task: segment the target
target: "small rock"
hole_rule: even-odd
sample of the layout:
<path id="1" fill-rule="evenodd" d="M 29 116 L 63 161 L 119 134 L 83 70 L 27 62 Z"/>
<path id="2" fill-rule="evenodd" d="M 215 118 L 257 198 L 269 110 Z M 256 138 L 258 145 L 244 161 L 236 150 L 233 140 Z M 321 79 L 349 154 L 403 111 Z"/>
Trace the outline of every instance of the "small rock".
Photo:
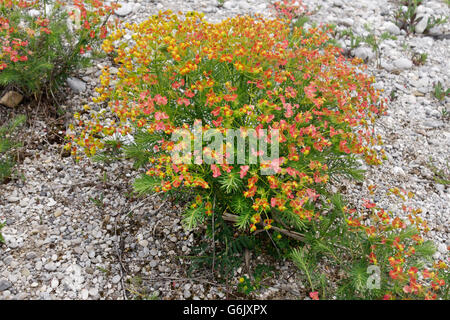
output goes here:
<path id="1" fill-rule="evenodd" d="M 443 122 L 439 121 L 425 121 L 423 124 L 425 127 L 435 129 L 435 128 L 439 128 L 443 126 L 444 126 Z"/>
<path id="2" fill-rule="evenodd" d="M 44 269 L 48 271 L 55 271 L 57 268 L 56 264 L 52 262 L 50 262 L 44 265 Z"/>
<path id="3" fill-rule="evenodd" d="M 120 275 L 116 275 L 112 278 L 112 282 L 115 284 L 119 283 L 120 279 L 121 279 Z"/>
<path id="4" fill-rule="evenodd" d="M 53 289 L 57 288 L 59 284 L 59 280 L 55 278 L 53 278 L 51 282 L 51 286 Z"/>
<path id="5" fill-rule="evenodd" d="M 92 297 L 96 297 L 97 296 L 99 292 L 97 288 L 93 287 L 95 288 L 90 288 L 89 291 L 89 295 L 94 296 Z"/>
<path id="6" fill-rule="evenodd" d="M 125 3 L 121 2 L 123 3 L 118 3 L 122 6 L 121 7 L 115 10 L 115 14 L 122 17 L 129 15 L 133 10 L 133 4 L 129 3 Z"/>
<path id="7" fill-rule="evenodd" d="M 354 50 L 354 55 L 359 58 L 366 61 L 369 60 L 370 60 L 374 57 L 374 53 L 373 52 L 370 48 L 362 47 L 358 47 L 358 48 Z"/>
<path id="8" fill-rule="evenodd" d="M 10 282 L 5 279 L 1 279 L 0 282 L 0 292 L 4 291 L 12 287 L 12 286 L 11 282 Z"/>
<path id="9" fill-rule="evenodd" d="M 35 252 L 28 252 L 26 255 L 26 259 L 31 260 L 35 259 L 37 256 Z"/>
<path id="10" fill-rule="evenodd" d="M 422 19 L 417 23 L 414 29 L 416 33 L 421 34 L 424 32 L 428 24 L 429 16 L 430 15 L 423 15 Z"/>
<path id="11" fill-rule="evenodd" d="M 158 262 L 156 260 L 152 260 L 150 263 L 150 267 L 154 268 L 155 267 L 157 266 Z"/>
<path id="12" fill-rule="evenodd" d="M 400 167 L 397 166 L 393 168 L 393 173 L 396 175 L 405 176 L 405 174 L 404 170 Z"/>
<path id="13" fill-rule="evenodd" d="M 354 23 L 354 20 L 350 18 L 343 18 L 345 19 L 341 19 L 337 22 L 343 25 L 348 27 L 352 27 Z"/>
<path id="14" fill-rule="evenodd" d="M 72 90 L 78 93 L 80 92 L 84 92 L 86 89 L 86 84 L 81 80 L 76 78 L 72 78 L 70 77 L 67 79 L 67 83 Z"/>
<path id="15" fill-rule="evenodd" d="M 52 198 L 49 198 L 49 200 L 47 204 L 48 207 L 54 207 L 52 206 L 56 205 L 57 202 Z"/>
<path id="16" fill-rule="evenodd" d="M 394 35 L 399 35 L 400 33 L 401 32 L 399 27 L 393 23 L 391 22 L 386 22 L 384 25 L 384 29 L 388 32 Z"/>
<path id="17" fill-rule="evenodd" d="M 23 97 L 20 93 L 13 91 L 8 91 L 0 100 L 0 104 L 4 105 L 10 108 L 14 108 L 15 107 L 22 101 Z"/>
<path id="18" fill-rule="evenodd" d="M 410 59 L 404 58 L 400 58 L 394 61 L 394 66 L 398 69 L 402 70 L 411 68 L 413 65 L 413 64 Z"/>
<path id="19" fill-rule="evenodd" d="M 230 9 L 228 10 L 235 8 L 237 4 L 238 3 L 236 3 L 233 1 L 225 1 L 225 4 L 224 2 L 223 7 L 226 9 Z"/>
<path id="20" fill-rule="evenodd" d="M 56 218 L 62 215 L 62 211 L 63 213 L 62 209 L 59 208 L 55 210 L 54 215 Z"/>
<path id="21" fill-rule="evenodd" d="M 143 240 L 138 243 L 143 247 L 147 247 L 149 243 L 148 242 L 147 240 Z"/>
<path id="22" fill-rule="evenodd" d="M 438 246 L 438 250 L 441 254 L 445 255 L 447 252 L 447 247 L 444 243 L 440 243 Z"/>
<path id="23" fill-rule="evenodd" d="M 86 289 L 83 289 L 81 292 L 81 298 L 84 300 L 88 299 L 89 293 L 90 292 Z"/>

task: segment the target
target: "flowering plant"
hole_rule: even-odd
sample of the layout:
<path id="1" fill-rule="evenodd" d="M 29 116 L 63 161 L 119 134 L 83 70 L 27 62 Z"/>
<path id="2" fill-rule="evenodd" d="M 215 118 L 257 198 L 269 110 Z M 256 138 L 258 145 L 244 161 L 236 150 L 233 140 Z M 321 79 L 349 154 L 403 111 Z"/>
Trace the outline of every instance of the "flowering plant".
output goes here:
<path id="1" fill-rule="evenodd" d="M 286 19 L 289 21 L 291 21 L 308 14 L 307 8 L 301 0 L 283 0 L 281 1 L 277 1 L 272 4 L 273 9 L 274 9 L 277 16 L 282 19 Z"/>
<path id="2" fill-rule="evenodd" d="M 432 300 L 445 293 L 449 286 L 444 279 L 448 277 L 448 267 L 446 262 L 442 260 L 433 263 L 431 257 L 436 250 L 432 241 L 425 239 L 429 230 L 427 222 L 420 217 L 421 210 L 411 208 L 406 202 L 415 195 L 399 188 L 391 188 L 388 192 L 391 196 L 401 200 L 401 214 L 396 215 L 392 212 L 382 208 L 375 203 L 367 200 L 363 205 L 366 211 L 363 215 L 344 207 L 347 223 L 351 231 L 359 234 L 364 254 L 360 262 L 377 267 L 380 282 L 373 292 L 374 296 L 382 295 L 384 300 L 399 299 L 421 299 Z M 370 192 L 374 193 L 375 186 L 369 186 Z M 394 198 L 392 203 L 396 202 Z"/>
<path id="3" fill-rule="evenodd" d="M 75 0 L 71 6 L 60 0 L 53 1 L 41 0 L 0 0 L 0 86 L 6 86 L 15 87 L 27 95 L 39 96 L 42 92 L 51 93 L 62 84 L 74 69 L 85 64 L 89 61 L 88 52 L 94 49 L 106 36 L 109 24 L 108 19 L 112 12 L 114 6 L 107 6 L 103 0 Z"/>
<path id="4" fill-rule="evenodd" d="M 346 60 L 340 53 L 340 49 L 330 44 L 330 30 L 325 26 L 305 30 L 287 25 L 284 21 L 245 16 L 228 19 L 216 24 L 205 22 L 201 14 L 190 13 L 182 17 L 170 12 L 162 12 L 139 24 L 127 24 L 109 35 L 103 43 L 103 49 L 112 56 L 119 67 L 117 74 L 104 69 L 94 102 L 108 107 L 96 113 L 86 104 L 84 112 L 75 114 L 77 122 L 69 136 L 71 140 L 66 146 L 78 157 L 79 147 L 89 156 L 105 156 L 114 152 L 135 160 L 136 167 L 145 167 L 146 173 L 134 183 L 138 192 L 169 192 L 182 189 L 194 189 L 195 197 L 184 217 L 185 226 L 191 228 L 204 220 L 229 218 L 242 230 L 253 232 L 276 227 L 281 230 L 287 226 L 304 227 L 312 220 L 320 220 L 321 195 L 327 198 L 327 183 L 340 175 L 359 176 L 357 156 L 372 164 L 379 164 L 381 160 L 374 148 L 380 141 L 370 125 L 385 110 L 384 101 L 372 86 L 374 79 L 365 75 L 360 60 Z M 267 150 L 251 149 L 251 137 L 259 141 L 258 147 L 265 143 L 278 145 L 276 157 L 269 157 Z M 228 129 L 238 129 L 238 134 L 225 142 L 221 139 Z M 188 149 L 182 161 L 175 161 L 173 154 L 183 148 Z M 185 132 L 194 141 L 174 139 L 180 131 Z M 132 41 L 123 40 L 126 34 L 131 35 Z M 210 135 L 214 136 L 215 145 L 205 143 L 212 140 Z M 244 140 L 234 146 L 234 138 Z M 124 136 L 133 137 L 126 143 Z"/>

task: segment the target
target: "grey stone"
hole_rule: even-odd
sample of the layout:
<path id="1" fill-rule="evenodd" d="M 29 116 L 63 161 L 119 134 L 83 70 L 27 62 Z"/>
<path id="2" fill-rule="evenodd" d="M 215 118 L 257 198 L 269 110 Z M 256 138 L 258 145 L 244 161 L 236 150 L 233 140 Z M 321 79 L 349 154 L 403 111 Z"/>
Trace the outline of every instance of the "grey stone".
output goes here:
<path id="1" fill-rule="evenodd" d="M 229 10 L 235 8 L 237 5 L 237 3 L 233 1 L 225 1 L 225 3 L 223 5 L 224 8 Z"/>
<path id="2" fill-rule="evenodd" d="M 394 61 L 394 66 L 398 69 L 403 70 L 407 69 L 412 68 L 413 64 L 410 59 L 404 58 L 400 58 Z"/>
<path id="3" fill-rule="evenodd" d="M 383 27 L 388 32 L 394 35 L 399 35 L 401 31 L 399 27 L 393 23 L 391 22 L 386 22 Z"/>
<path id="4" fill-rule="evenodd" d="M 354 55 L 359 58 L 365 60 L 371 60 L 374 56 L 374 55 L 373 51 L 369 48 L 365 47 L 359 47 L 354 50 Z"/>
<path id="5" fill-rule="evenodd" d="M 438 246 L 438 250 L 441 254 L 445 255 L 447 252 L 447 247 L 444 243 L 440 243 Z"/>
<path id="6" fill-rule="evenodd" d="M 0 104 L 1 104 L 10 108 L 13 108 L 20 104 L 23 98 L 23 95 L 17 92 L 13 91 L 9 91 L 5 93 L 5 94 L 0 100 Z"/>
<path id="7" fill-rule="evenodd" d="M 12 283 L 5 279 L 1 279 L 0 282 L 0 292 L 7 290 L 12 287 Z"/>
<path id="8" fill-rule="evenodd" d="M 51 271 L 55 271 L 57 268 L 56 264 L 52 262 L 50 262 L 44 265 L 44 269 L 51 272 Z"/>
<path id="9" fill-rule="evenodd" d="M 122 17 L 129 15 L 133 10 L 134 7 L 133 4 L 129 3 L 125 3 L 121 2 L 122 3 L 118 3 L 122 6 L 121 7 L 115 10 L 115 14 Z"/>
<path id="10" fill-rule="evenodd" d="M 414 29 L 416 33 L 421 34 L 424 32 L 428 24 L 429 16 L 428 14 L 424 15 L 423 15 L 421 20 L 416 24 L 415 29 Z"/>
<path id="11" fill-rule="evenodd" d="M 68 77 L 70 78 L 67 79 L 67 83 L 72 90 L 78 93 L 83 92 L 86 90 L 86 84 L 81 80 L 77 78 Z"/>
<path id="12" fill-rule="evenodd" d="M 112 283 L 116 284 L 119 283 L 120 279 L 121 279 L 120 275 L 115 275 L 112 279 Z"/>

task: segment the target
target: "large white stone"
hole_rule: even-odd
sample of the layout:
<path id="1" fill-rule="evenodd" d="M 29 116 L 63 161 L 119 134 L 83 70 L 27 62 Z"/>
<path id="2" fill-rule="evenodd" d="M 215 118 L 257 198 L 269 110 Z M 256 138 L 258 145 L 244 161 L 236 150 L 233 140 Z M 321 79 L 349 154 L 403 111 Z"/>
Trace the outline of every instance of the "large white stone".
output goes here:
<path id="1" fill-rule="evenodd" d="M 400 32 L 400 28 L 398 26 L 391 22 L 386 22 L 384 25 L 384 30 L 394 35 L 399 35 L 401 31 Z"/>
<path id="2" fill-rule="evenodd" d="M 75 78 L 68 77 L 67 82 L 69 86 L 73 91 L 78 92 L 82 92 L 86 90 L 86 85 L 82 80 Z"/>
<path id="3" fill-rule="evenodd" d="M 354 50 L 354 55 L 359 58 L 365 60 L 370 60 L 374 57 L 374 53 L 370 48 L 364 47 L 359 47 Z"/>
<path id="4" fill-rule="evenodd" d="M 407 69 L 411 68 L 413 65 L 413 64 L 410 59 L 404 58 L 400 58 L 394 61 L 394 66 L 398 69 L 404 70 Z"/>
<path id="5" fill-rule="evenodd" d="M 429 16 L 428 14 L 424 14 L 421 19 L 417 24 L 415 27 L 415 32 L 419 34 L 422 34 L 425 30 L 428 24 Z"/>
<path id="6" fill-rule="evenodd" d="M 133 11 L 134 5 L 130 3 L 118 3 L 122 6 L 121 7 L 115 10 L 115 14 L 119 16 L 123 17 L 128 15 Z"/>

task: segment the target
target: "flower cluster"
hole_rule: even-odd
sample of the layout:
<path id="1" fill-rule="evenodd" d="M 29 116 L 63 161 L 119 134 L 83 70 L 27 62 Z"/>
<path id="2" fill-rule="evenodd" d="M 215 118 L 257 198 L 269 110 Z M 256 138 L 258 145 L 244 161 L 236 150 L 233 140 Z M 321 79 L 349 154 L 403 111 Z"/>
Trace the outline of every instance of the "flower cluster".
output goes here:
<path id="1" fill-rule="evenodd" d="M 384 276 L 382 289 L 384 293 L 383 299 L 389 300 L 396 299 L 436 299 L 438 295 L 446 284 L 440 273 L 449 271 L 445 261 L 439 261 L 432 264 L 429 260 L 426 267 L 427 260 L 434 251 L 433 244 L 425 239 L 426 234 L 429 230 L 427 223 L 420 216 L 421 210 L 411 208 L 405 204 L 408 199 L 413 197 L 412 193 L 396 188 L 391 188 L 388 193 L 403 200 L 402 209 L 402 215 L 408 218 L 403 219 L 369 201 L 365 202 L 364 206 L 368 213 L 359 216 L 355 210 L 346 209 L 347 223 L 351 231 L 358 232 L 365 234 L 364 238 L 368 241 L 369 252 L 366 258 L 369 263 L 380 267 Z M 370 186 L 370 193 L 374 192 L 374 186 Z"/>
<path id="2" fill-rule="evenodd" d="M 98 44 L 100 40 L 106 38 L 108 27 L 107 21 L 116 5 L 109 6 L 102 0 L 75 0 L 69 4 L 59 0 L 46 5 L 44 0 L 0 0 L 0 83 L 14 85 L 27 94 L 39 94 L 43 87 L 48 86 L 51 90 L 60 85 L 74 68 L 80 65 L 87 52 L 92 50 L 94 46 Z"/>
<path id="3" fill-rule="evenodd" d="M 307 8 L 301 0 L 283 0 L 274 2 L 272 6 L 276 13 L 277 17 L 290 21 L 304 15 L 308 14 Z"/>
<path id="4" fill-rule="evenodd" d="M 385 111 L 385 102 L 372 86 L 374 79 L 364 74 L 365 67 L 360 60 L 348 60 L 340 54 L 340 49 L 330 43 L 330 29 L 326 26 L 312 28 L 306 31 L 296 27 L 292 28 L 282 20 L 243 16 L 231 18 L 215 24 L 205 22 L 201 14 L 191 13 L 181 16 L 168 11 L 160 13 L 139 24 L 126 24 L 108 36 L 102 46 L 105 52 L 113 56 L 119 68 L 117 73 L 111 73 L 107 67 L 103 71 L 94 102 L 109 107 L 99 112 L 93 112 L 88 105 L 84 114 L 77 114 L 67 147 L 78 157 L 80 148 L 89 156 L 108 149 L 112 137 L 134 136 L 134 144 L 126 146 L 121 142 L 114 145 L 139 164 L 146 167 L 147 174 L 136 183 L 141 191 L 167 192 L 181 188 L 194 188 L 200 197 L 188 216 L 189 222 L 201 220 L 199 208 L 203 208 L 203 215 L 227 211 L 239 215 L 239 226 L 254 231 L 260 226 L 269 229 L 274 225 L 274 216 L 288 216 L 307 221 L 320 218 L 320 211 L 314 208 L 329 181 L 334 174 L 345 174 L 355 156 L 361 156 L 370 164 L 379 164 L 381 155 L 373 147 L 381 142 L 370 126 L 376 117 Z M 204 133 L 211 128 L 224 135 L 227 129 L 239 129 L 241 138 L 249 139 L 251 130 L 268 143 L 275 141 L 279 143 L 279 157 L 270 161 L 258 160 L 256 164 L 249 161 L 250 156 L 265 156 L 264 151 L 250 150 L 243 163 L 237 164 L 222 156 L 228 152 L 227 143 L 223 142 L 218 149 L 213 149 L 203 141 L 201 147 L 204 154 L 193 154 L 194 162 L 176 164 L 170 154 L 180 146 L 172 138 L 174 133 L 183 129 L 195 135 L 197 129 Z M 272 174 L 263 175 L 261 169 L 271 169 Z M 124 39 L 125 35 L 131 36 L 131 41 Z M 214 161 L 207 164 L 205 157 Z M 278 135 L 270 134 L 276 128 Z"/>

